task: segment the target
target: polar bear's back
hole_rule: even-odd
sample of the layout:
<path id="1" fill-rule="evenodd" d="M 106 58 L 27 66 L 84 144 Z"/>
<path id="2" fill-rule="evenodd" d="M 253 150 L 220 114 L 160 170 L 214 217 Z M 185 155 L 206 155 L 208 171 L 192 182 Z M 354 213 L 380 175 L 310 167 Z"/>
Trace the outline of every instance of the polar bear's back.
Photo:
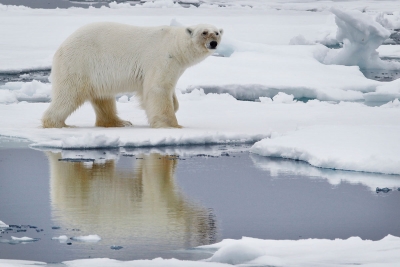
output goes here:
<path id="1" fill-rule="evenodd" d="M 143 73 L 146 73 L 156 65 L 163 64 L 174 44 L 175 37 L 180 34 L 184 30 L 177 27 L 162 26 L 158 27 L 139 27 L 117 23 L 107 22 L 93 23 L 82 27 L 75 32 L 65 40 L 57 51 L 53 59 L 52 76 L 52 81 L 57 82 L 57 79 L 68 79 L 77 76 L 91 84 L 98 90 L 102 88 L 111 94 L 116 92 L 127 91 L 127 87 L 132 87 L 132 83 L 138 83 L 142 82 Z"/>

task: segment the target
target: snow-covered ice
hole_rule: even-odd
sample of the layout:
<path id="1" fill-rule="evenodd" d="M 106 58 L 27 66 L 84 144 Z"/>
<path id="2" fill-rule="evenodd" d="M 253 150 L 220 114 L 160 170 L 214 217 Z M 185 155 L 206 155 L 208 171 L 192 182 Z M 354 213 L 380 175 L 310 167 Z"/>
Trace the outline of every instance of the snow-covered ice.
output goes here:
<path id="1" fill-rule="evenodd" d="M 77 267 L 104 266 L 111 266 L 115 267 L 126 266 L 131 267 L 142 266 L 140 267 L 150 266 L 154 267 L 161 266 L 172 266 L 176 267 L 183 266 L 195 267 L 242 266 L 330 266 L 395 266 L 400 260 L 400 255 L 398 252 L 400 245 L 400 238 L 389 235 L 379 241 L 363 240 L 358 237 L 352 237 L 344 240 L 340 239 L 331 240 L 323 239 L 279 240 L 264 240 L 253 238 L 244 237 L 238 240 L 227 239 L 215 244 L 199 247 L 194 250 L 204 251 L 212 253 L 211 257 L 203 261 L 189 261 L 173 259 L 166 259 L 158 258 L 151 260 L 120 261 L 105 258 L 101 259 L 87 259 L 68 261 L 63 262 L 63 266 Z M 45 265 L 43 262 L 24 261 L 0 260 L 0 265 L 14 267 L 18 266 Z"/>
<path id="2" fill-rule="evenodd" d="M 278 157 L 305 161 L 314 166 L 319 167 L 343 170 L 372 172 L 388 174 L 400 174 L 400 126 L 377 126 L 373 125 L 343 126 L 333 125 L 331 126 L 318 126 L 301 129 L 273 138 L 265 139 L 254 144 L 250 151 L 263 156 Z"/>

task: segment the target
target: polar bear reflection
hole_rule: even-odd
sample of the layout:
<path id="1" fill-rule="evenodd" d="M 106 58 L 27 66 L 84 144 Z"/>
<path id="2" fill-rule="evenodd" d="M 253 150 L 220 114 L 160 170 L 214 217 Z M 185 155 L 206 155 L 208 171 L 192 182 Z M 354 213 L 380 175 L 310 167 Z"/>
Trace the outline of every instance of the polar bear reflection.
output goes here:
<path id="1" fill-rule="evenodd" d="M 175 156 L 166 156 L 158 154 L 142 155 L 131 169 L 122 169 L 116 168 L 116 161 L 110 160 L 99 164 L 95 163 L 91 165 L 81 162 L 74 162 L 60 161 L 62 153 L 55 153 L 47 152 L 50 166 L 51 178 L 50 189 L 54 223 L 66 228 L 79 228 L 82 234 L 99 234 L 105 242 L 111 240 L 121 245 L 129 243 L 130 247 L 147 245 L 145 247 L 161 246 L 167 249 L 190 247 L 216 242 L 216 229 L 214 216 L 209 210 L 187 199 L 179 190 L 175 183 L 174 174 L 177 163 Z"/>

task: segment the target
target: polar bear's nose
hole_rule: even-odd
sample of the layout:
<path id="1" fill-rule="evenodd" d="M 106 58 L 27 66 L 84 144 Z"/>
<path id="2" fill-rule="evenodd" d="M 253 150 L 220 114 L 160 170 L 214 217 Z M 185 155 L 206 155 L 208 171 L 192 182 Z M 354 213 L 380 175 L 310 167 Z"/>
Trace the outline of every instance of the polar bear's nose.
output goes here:
<path id="1" fill-rule="evenodd" d="M 213 49 L 215 49 L 218 43 L 216 41 L 212 41 L 211 43 L 210 41 L 210 47 Z"/>

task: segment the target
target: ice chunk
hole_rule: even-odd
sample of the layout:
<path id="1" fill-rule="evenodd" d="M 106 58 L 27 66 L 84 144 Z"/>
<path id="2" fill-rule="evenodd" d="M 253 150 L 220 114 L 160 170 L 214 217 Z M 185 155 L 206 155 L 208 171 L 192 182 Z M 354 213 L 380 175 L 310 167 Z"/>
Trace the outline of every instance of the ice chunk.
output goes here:
<path id="1" fill-rule="evenodd" d="M 97 242 L 101 240 L 101 237 L 97 235 L 89 235 L 85 236 L 81 236 L 73 237 L 70 239 L 76 241 L 89 242 Z"/>
<path id="2" fill-rule="evenodd" d="M 278 94 L 273 97 L 273 102 L 276 103 L 294 103 L 298 101 L 294 101 L 294 97 L 293 95 L 289 95 L 282 92 L 279 92 Z"/>
<path id="3" fill-rule="evenodd" d="M 35 242 L 40 240 L 39 238 L 35 238 L 25 237 L 27 236 L 23 237 L 17 237 L 11 236 L 11 238 L 13 241 L 22 242 Z"/>
<path id="4" fill-rule="evenodd" d="M 69 238 L 65 235 L 63 235 L 56 237 L 52 237 L 52 240 L 57 240 L 61 243 L 66 243 L 68 239 Z"/>
<path id="5" fill-rule="evenodd" d="M 52 237 L 52 240 L 68 240 L 68 237 L 66 235 L 62 235 L 57 237 Z"/>
<path id="6" fill-rule="evenodd" d="M 216 251 L 212 257 L 208 259 L 208 261 L 215 262 L 225 263 L 235 265 L 244 263 L 248 262 L 265 255 L 267 253 L 258 247 L 251 244 L 234 243 L 226 246 L 221 247 L 220 249 Z"/>
<path id="7" fill-rule="evenodd" d="M 386 62 L 381 60 L 376 49 L 390 36 L 390 32 L 368 15 L 356 10 L 349 10 L 345 11 L 332 6 L 331 11 L 336 16 L 335 19 L 338 29 L 336 39 L 341 42 L 343 42 L 343 48 L 339 49 L 325 49 L 325 54 L 322 58 L 317 56 L 317 59 L 326 64 L 334 64 L 352 66 L 358 66 L 364 69 L 400 69 L 400 63 L 394 62 Z"/>
<path id="8" fill-rule="evenodd" d="M 7 228 L 10 226 L 4 223 L 4 222 L 0 220 L 0 228 Z"/>

